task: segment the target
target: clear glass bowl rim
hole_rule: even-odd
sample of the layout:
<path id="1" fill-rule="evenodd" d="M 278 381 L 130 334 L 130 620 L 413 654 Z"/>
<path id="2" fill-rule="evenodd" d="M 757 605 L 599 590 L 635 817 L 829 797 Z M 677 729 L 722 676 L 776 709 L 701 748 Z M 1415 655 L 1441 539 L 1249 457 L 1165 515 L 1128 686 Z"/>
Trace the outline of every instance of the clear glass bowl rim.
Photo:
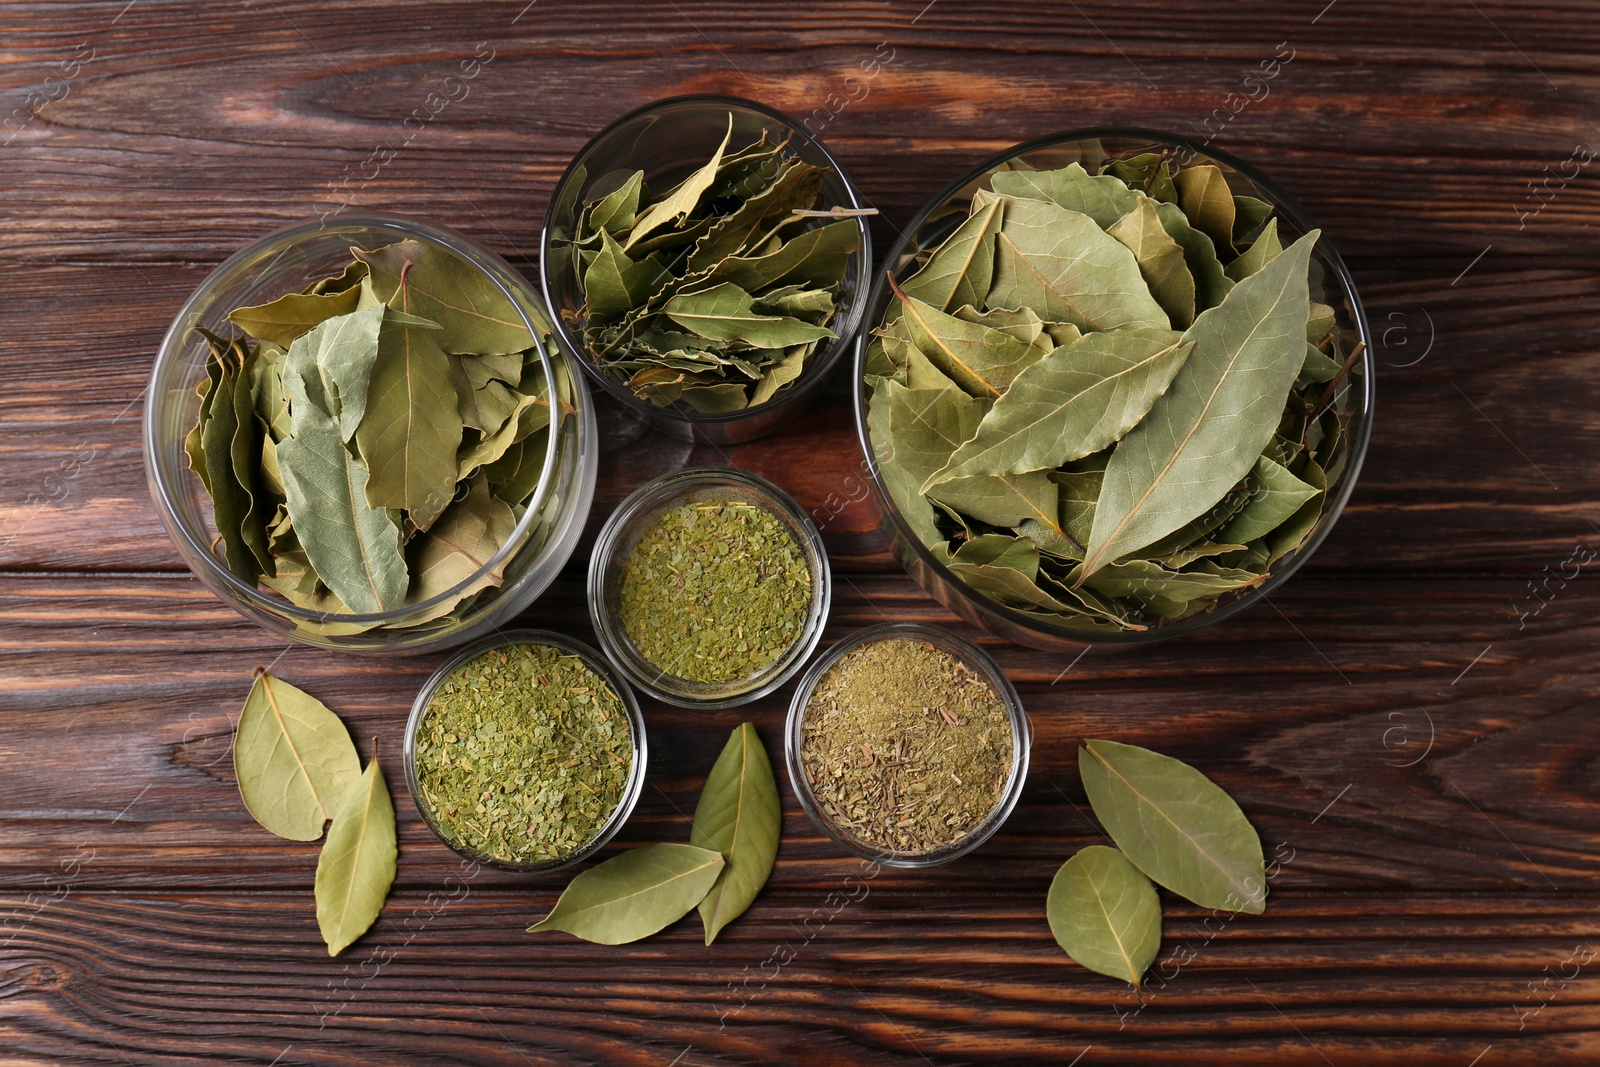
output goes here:
<path id="1" fill-rule="evenodd" d="M 549 270 L 553 217 L 571 181 L 595 149 L 616 131 L 631 122 L 656 111 L 681 106 L 704 105 L 748 111 L 778 123 L 809 143 L 827 162 L 847 194 L 850 209 L 861 210 L 862 202 L 855 183 L 825 143 L 786 113 L 759 102 L 730 94 L 685 94 L 656 100 L 631 110 L 606 125 L 575 154 L 553 188 L 540 236 L 540 289 L 551 318 L 551 327 L 565 348 L 574 353 L 574 360 L 611 396 L 638 413 L 675 420 L 694 425 L 716 425 L 732 423 L 771 411 L 799 382 L 761 405 L 726 413 L 698 413 L 673 406 L 661 407 L 640 399 L 625 386 L 614 381 L 595 367 L 586 354 L 586 347 L 575 338 L 555 309 Z M 837 339 L 828 347 L 827 358 L 804 372 L 812 382 L 824 378 L 835 368 L 847 352 L 871 302 L 872 246 L 870 227 L 864 217 L 856 217 L 862 242 L 859 253 L 858 294 L 845 322 L 839 324 Z"/>
<path id="2" fill-rule="evenodd" d="M 894 537 L 913 552 L 939 581 L 974 608 L 980 617 L 990 613 L 1020 630 L 1085 645 L 1146 644 L 1190 634 L 1247 610 L 1287 581 L 1320 547 L 1340 517 L 1354 489 L 1370 443 L 1375 402 L 1375 363 L 1367 318 L 1351 273 L 1325 233 L 1315 244 L 1315 254 L 1332 270 L 1336 284 L 1346 293 L 1361 349 L 1360 401 L 1355 410 L 1362 416 L 1348 443 L 1349 459 L 1340 485 L 1305 543 L 1271 576 L 1242 595 L 1210 611 L 1144 631 L 1089 631 L 1046 626 L 974 591 L 950 574 L 908 527 L 889 494 L 876 461 L 867 424 L 867 394 L 862 384 L 868 336 L 877 324 L 863 321 L 857 334 L 851 394 L 857 437 L 880 513 L 890 522 Z M 1301 204 L 1255 167 L 1226 152 L 1179 135 L 1138 127 L 1100 126 L 1043 136 L 1003 150 L 963 174 L 923 206 L 891 247 L 865 306 L 875 313 L 885 305 L 886 273 L 905 253 L 919 231 L 938 210 L 967 187 L 1018 156 L 1077 142 L 1101 139 L 1141 140 L 1194 153 L 1187 165 L 1212 159 L 1243 175 L 1273 200 L 1273 207 L 1307 232 L 1317 226 Z"/>
<path id="3" fill-rule="evenodd" d="M 804 812 L 825 835 L 852 854 L 890 866 L 912 868 L 936 866 L 960 858 L 981 846 L 1006 823 L 1020 800 L 1029 768 L 1032 740 L 1032 725 L 1016 689 L 990 654 L 972 642 L 944 628 L 923 623 L 902 622 L 877 624 L 857 631 L 840 640 L 812 664 L 795 688 L 785 724 L 785 760 L 791 785 Z M 1013 760 L 1011 776 L 999 803 L 972 831 L 945 848 L 921 853 L 876 849 L 836 828 L 817 802 L 804 771 L 800 755 L 804 714 L 814 688 L 824 673 L 848 652 L 871 643 L 893 638 L 923 639 L 955 657 L 989 681 L 1007 709 L 1013 728 Z"/>
<path id="4" fill-rule="evenodd" d="M 334 622 L 376 626 L 415 615 L 437 606 L 513 557 L 540 519 L 543 504 L 557 477 L 556 453 L 560 435 L 548 434 L 544 471 L 524 514 L 497 553 L 463 581 L 425 601 L 385 612 L 348 614 L 314 611 L 266 594 L 244 582 L 221 562 L 184 519 L 172 496 L 174 488 L 157 458 L 157 383 L 188 342 L 184 322 L 212 299 L 211 288 L 266 247 L 280 243 L 290 248 L 300 239 L 331 229 L 324 220 L 307 220 L 280 227 L 241 248 L 207 275 L 181 306 L 164 335 L 151 374 L 144 410 L 142 438 L 147 476 L 168 533 L 176 532 L 212 577 L 243 598 L 289 618 L 322 623 Z M 332 229 L 367 228 L 391 232 L 402 240 L 420 237 L 435 242 L 483 272 L 517 310 L 527 326 L 555 404 L 556 380 L 553 364 L 536 327 L 523 310 L 516 297 L 488 266 L 505 271 L 524 285 L 529 296 L 540 293 L 496 253 L 455 231 L 393 212 L 365 211 L 336 217 Z M 181 478 L 186 467 L 175 472 Z"/>
<path id="5" fill-rule="evenodd" d="M 734 468 L 693 467 L 659 476 L 634 491 L 615 508 L 596 538 L 588 572 L 587 591 L 591 621 L 602 650 L 613 665 L 637 687 L 660 701 L 684 708 L 719 710 L 748 704 L 778 689 L 803 669 L 819 643 L 831 609 L 832 589 L 831 566 L 819 532 L 810 518 L 784 490 L 763 477 Z M 724 697 L 701 699 L 662 689 L 654 680 L 638 673 L 616 647 L 623 630 L 620 620 L 613 620 L 606 608 L 605 572 L 623 536 L 658 499 L 683 488 L 715 487 L 730 484 L 755 493 L 790 517 L 805 536 L 810 557 L 815 561 L 813 603 L 789 665 L 752 687 Z"/>
<path id="6" fill-rule="evenodd" d="M 423 684 L 408 716 L 403 741 L 404 771 L 414 807 L 441 842 L 461 856 L 483 865 L 519 873 L 544 873 L 568 867 L 590 857 L 614 837 L 632 813 L 641 794 L 648 754 L 646 729 L 637 699 L 628 683 L 597 650 L 580 641 L 550 631 L 538 629 L 504 630 L 473 642 L 453 653 Z M 535 864 L 512 864 L 449 841 L 440 831 L 430 807 L 426 804 L 418 782 L 416 762 L 416 735 L 433 696 L 444 680 L 460 666 L 490 649 L 520 644 L 553 646 L 578 656 L 613 688 L 625 706 L 633 741 L 633 764 L 618 803 L 607 820 L 591 838 L 572 853 Z"/>

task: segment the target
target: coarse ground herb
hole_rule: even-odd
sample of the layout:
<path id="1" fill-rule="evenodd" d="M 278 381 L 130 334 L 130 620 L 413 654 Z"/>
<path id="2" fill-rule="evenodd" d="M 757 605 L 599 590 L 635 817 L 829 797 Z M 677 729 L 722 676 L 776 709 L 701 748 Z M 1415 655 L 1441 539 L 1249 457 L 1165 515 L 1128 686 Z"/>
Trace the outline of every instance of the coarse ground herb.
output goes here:
<path id="1" fill-rule="evenodd" d="M 440 832 L 449 842 L 508 864 L 528 865 L 570 854 L 594 837 L 618 805 L 634 759 L 631 727 L 624 703 L 608 683 L 576 655 L 551 645 L 523 645 L 495 647 L 456 668 L 437 688 L 417 731 L 415 763 L 419 787 Z"/>
<path id="2" fill-rule="evenodd" d="M 891 638 L 868 643 L 845 654 L 819 678 L 802 719 L 801 758 L 807 780 L 820 807 L 837 826 L 866 845 L 903 852 L 927 852 L 951 845 L 976 828 L 1000 803 L 1013 766 L 1013 725 L 1001 697 L 983 677 L 945 651 L 913 639 Z"/>
<path id="3" fill-rule="evenodd" d="M 620 600 L 620 621 L 630 640 L 647 661 L 674 677 L 696 682 L 725 683 L 755 675 L 775 662 L 801 638 L 814 594 L 812 571 L 805 553 L 780 518 L 763 506 L 738 500 L 705 500 L 669 508 L 646 529 L 624 564 Z"/>

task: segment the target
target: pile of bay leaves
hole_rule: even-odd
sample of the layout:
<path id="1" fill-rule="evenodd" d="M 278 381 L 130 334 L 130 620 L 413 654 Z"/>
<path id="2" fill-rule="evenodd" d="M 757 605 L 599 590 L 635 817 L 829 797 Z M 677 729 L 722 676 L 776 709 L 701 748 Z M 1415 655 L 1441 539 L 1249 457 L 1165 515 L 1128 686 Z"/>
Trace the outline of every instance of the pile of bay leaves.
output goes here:
<path id="1" fill-rule="evenodd" d="M 728 413 L 763 404 L 800 376 L 818 348 L 837 335 L 828 327 L 836 312 L 850 256 L 861 248 L 859 221 L 845 217 L 818 226 L 819 218 L 841 213 L 816 210 L 828 171 L 786 153 L 787 142 L 772 142 L 766 133 L 747 147 L 728 152 L 733 116 L 727 133 L 709 161 L 663 193 L 648 189 L 643 171 L 619 171 L 600 177 L 590 189 L 561 258 L 584 298 L 567 325 L 579 329 L 593 364 L 641 398 L 661 407 L 678 404 L 700 413 Z"/>
<path id="2" fill-rule="evenodd" d="M 507 542 L 544 470 L 550 421 L 549 387 L 526 323 L 513 305 L 480 270 L 439 246 L 408 239 L 372 250 L 352 249 L 353 260 L 342 273 L 262 305 L 234 309 L 228 319 L 248 336 L 229 340 L 204 332 L 211 349 L 197 423 L 185 441 L 190 463 L 211 496 L 219 540 L 229 570 L 250 584 L 262 583 L 301 608 L 338 615 L 395 611 L 449 593 L 443 601 L 403 619 L 411 627 L 465 611 L 475 599 L 503 582 L 503 567 L 463 585 Z"/>
<path id="3" fill-rule="evenodd" d="M 1341 373 L 1332 308 L 1311 300 L 1313 231 L 1284 248 L 1268 203 L 1233 193 L 1216 165 L 1173 166 L 1151 153 L 1110 163 L 1095 175 L 1076 163 L 1059 170 L 1002 169 L 972 197 L 969 214 L 935 247 L 921 253 L 894 292 L 867 352 L 868 426 L 883 480 L 906 525 L 960 583 L 1029 618 L 1078 630 L 1143 630 L 1206 611 L 1221 597 L 1255 586 L 1307 539 L 1322 514 L 1327 487 L 1345 461 L 1346 418 L 1331 405 Z"/>

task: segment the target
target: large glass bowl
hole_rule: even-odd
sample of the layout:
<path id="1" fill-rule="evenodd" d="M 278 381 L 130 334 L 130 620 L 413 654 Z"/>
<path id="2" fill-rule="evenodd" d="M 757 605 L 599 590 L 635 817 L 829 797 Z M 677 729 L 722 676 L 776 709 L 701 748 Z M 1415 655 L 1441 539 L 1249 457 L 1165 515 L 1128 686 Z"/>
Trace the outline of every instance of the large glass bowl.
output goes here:
<path id="1" fill-rule="evenodd" d="M 534 289 L 498 256 L 464 236 L 440 227 L 388 214 L 361 214 L 295 224 L 270 234 L 239 251 L 208 276 L 181 308 L 161 343 L 148 388 L 143 431 L 147 478 L 160 518 L 183 558 L 199 579 L 242 614 L 275 633 L 315 646 L 360 651 L 392 651 L 442 647 L 463 642 L 510 621 L 549 585 L 574 551 L 593 498 L 598 458 L 597 431 L 588 388 L 563 351 L 542 345 L 544 314 Z M 370 248 L 410 239 L 436 246 L 476 268 L 520 310 L 539 350 L 541 370 L 557 399 L 543 475 L 506 543 L 478 571 L 436 597 L 393 611 L 364 614 L 334 614 L 298 607 L 270 590 L 240 580 L 212 547 L 216 535 L 210 498 L 188 464 L 183 442 L 199 413 L 196 385 L 205 377 L 208 347 L 196 329 L 202 327 L 225 336 L 236 332 L 226 315 L 236 307 L 265 303 L 340 271 L 350 260 L 350 246 Z M 486 589 L 463 611 L 429 620 L 443 602 L 503 565 L 502 584 Z"/>
<path id="2" fill-rule="evenodd" d="M 828 327 L 837 335 L 810 355 L 802 375 L 763 404 L 730 413 L 706 414 L 678 405 L 662 407 L 643 399 L 590 358 L 582 341 L 584 295 L 572 271 L 566 243 L 595 184 L 615 172 L 642 170 L 650 188 L 667 188 L 707 162 L 727 133 L 730 113 L 734 119 L 730 145 L 747 145 L 765 131 L 773 141 L 787 141 L 791 154 L 826 171 L 820 204 L 858 210 L 863 206 L 848 175 L 819 139 L 788 115 L 754 102 L 730 96 L 692 94 L 656 102 L 622 116 L 595 136 L 575 157 L 560 180 L 551 199 L 541 239 L 541 276 L 545 297 L 563 348 L 580 354 L 580 362 L 606 392 L 668 434 L 685 439 L 698 434 L 714 444 L 740 443 L 763 436 L 807 409 L 831 370 L 848 349 L 861 317 L 871 277 L 872 251 L 867 218 L 857 217 L 861 246 L 848 260 L 837 310 Z M 838 220 L 818 217 L 813 227 Z"/>
<path id="3" fill-rule="evenodd" d="M 1188 634 L 1244 611 L 1282 585 L 1322 544 L 1349 499 L 1370 440 L 1374 399 L 1374 366 L 1366 317 L 1349 271 L 1326 235 L 1318 240 L 1312 254 L 1310 281 L 1311 297 L 1336 309 L 1334 360 L 1342 362 L 1358 352 L 1358 358 L 1340 384 L 1332 404 L 1349 422 L 1341 453 L 1331 462 L 1322 515 L 1302 546 L 1276 563 L 1269 577 L 1237 595 L 1226 594 L 1201 613 L 1139 631 L 1089 630 L 1054 625 L 1012 610 L 962 583 L 918 540 L 893 503 L 879 470 L 867 423 L 868 390 L 864 378 L 870 332 L 880 324 L 892 294 L 886 280 L 890 272 L 901 277 L 919 252 L 937 247 L 966 216 L 974 193 L 991 188 L 991 175 L 1004 169 L 1058 169 L 1077 162 L 1094 174 L 1105 163 L 1146 153 L 1160 153 L 1179 165 L 1214 164 L 1224 172 L 1234 192 L 1256 196 L 1274 206 L 1284 246 L 1316 227 L 1306 210 L 1256 168 L 1230 155 L 1180 136 L 1142 129 L 1103 127 L 1068 132 L 1023 143 L 998 154 L 955 181 L 915 216 L 892 248 L 875 283 L 856 343 L 854 404 L 857 432 L 876 499 L 900 562 L 931 596 L 961 617 L 1001 638 L 1048 651 L 1076 650 L 1087 644 L 1140 644 Z"/>

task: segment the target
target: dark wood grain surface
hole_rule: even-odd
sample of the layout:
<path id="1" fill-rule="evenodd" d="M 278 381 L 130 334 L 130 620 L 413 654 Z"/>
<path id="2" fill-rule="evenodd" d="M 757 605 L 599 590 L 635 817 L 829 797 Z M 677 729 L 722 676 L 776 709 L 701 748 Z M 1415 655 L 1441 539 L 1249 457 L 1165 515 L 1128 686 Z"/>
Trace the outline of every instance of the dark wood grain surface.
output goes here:
<path id="1" fill-rule="evenodd" d="M 0 6 L 0 1064 L 758 1064 L 763 1063 L 1600 1064 L 1600 573 L 1586 560 L 1600 544 L 1600 163 L 1574 163 L 1600 146 L 1600 22 L 1577 0 L 1040 3 L 592 4 L 84 1 Z M 985 642 L 1017 685 L 1037 729 L 1032 774 L 1016 816 L 974 856 L 928 873 L 864 872 L 811 828 L 784 782 L 785 839 L 770 887 L 709 949 L 694 922 L 617 949 L 520 933 L 551 904 L 562 883 L 465 867 L 428 833 L 405 794 L 398 744 L 406 709 L 440 654 L 376 660 L 285 646 L 202 590 L 164 536 L 144 488 L 139 401 L 159 337 L 186 294 L 235 248 L 280 224 L 352 206 L 405 211 L 467 231 L 530 272 L 550 187 L 572 154 L 610 118 L 654 98 L 698 90 L 744 94 L 812 119 L 876 207 L 882 242 L 950 178 L 1008 144 L 1076 126 L 1131 123 L 1205 137 L 1263 167 L 1308 207 L 1351 264 L 1373 323 L 1380 374 L 1376 434 L 1353 502 L 1319 555 L 1268 604 L 1202 634 L 1146 649 L 1062 657 L 999 643 L 955 621 L 894 567 L 869 502 L 857 499 L 824 524 L 840 583 L 828 640 L 884 618 L 943 622 Z M 1163 949 L 1144 998 L 1075 965 L 1052 943 L 1042 909 L 1051 874 L 1076 849 L 1098 839 L 1074 768 L 1076 741 L 1097 736 L 1150 745 L 1197 764 L 1239 799 L 1278 865 L 1267 915 L 1224 920 L 1168 899 Z M 400 880 L 379 925 L 338 960 L 325 956 L 310 899 L 316 848 L 277 840 L 250 822 L 232 783 L 230 731 L 253 667 L 270 664 L 378 740 L 402 820 Z M 730 727 L 753 718 L 776 753 L 785 692 L 738 712 L 694 713 L 648 704 L 651 774 L 639 809 L 612 848 L 683 836 L 704 774 Z M 849 490 L 857 449 L 841 384 L 804 422 L 727 455 L 819 509 Z M 628 490 L 657 472 L 724 458 L 713 448 L 613 432 L 590 530 Z M 524 618 L 588 638 L 578 564 Z M 1230 112 L 1250 71 L 1288 53 L 1264 98 Z M 401 123 L 441 88 L 454 99 L 412 134 Z M 476 75 L 445 85 L 474 56 Z"/>

